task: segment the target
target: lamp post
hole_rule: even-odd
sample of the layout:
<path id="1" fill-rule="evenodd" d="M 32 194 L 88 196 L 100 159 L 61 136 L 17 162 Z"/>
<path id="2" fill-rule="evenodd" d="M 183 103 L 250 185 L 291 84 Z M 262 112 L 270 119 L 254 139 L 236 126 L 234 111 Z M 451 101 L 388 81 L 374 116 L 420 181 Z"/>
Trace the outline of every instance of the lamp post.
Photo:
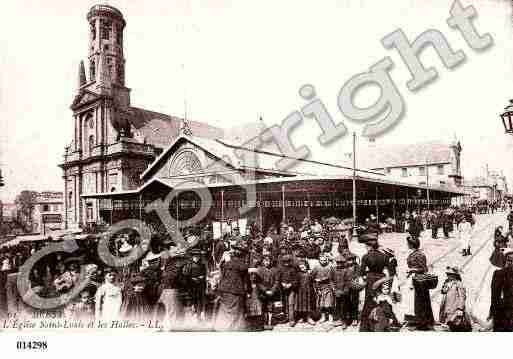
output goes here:
<path id="1" fill-rule="evenodd" d="M 509 100 L 510 104 L 506 107 L 505 108 L 505 112 L 500 115 L 501 118 L 505 129 L 505 133 L 509 134 L 513 134 L 513 100 Z"/>

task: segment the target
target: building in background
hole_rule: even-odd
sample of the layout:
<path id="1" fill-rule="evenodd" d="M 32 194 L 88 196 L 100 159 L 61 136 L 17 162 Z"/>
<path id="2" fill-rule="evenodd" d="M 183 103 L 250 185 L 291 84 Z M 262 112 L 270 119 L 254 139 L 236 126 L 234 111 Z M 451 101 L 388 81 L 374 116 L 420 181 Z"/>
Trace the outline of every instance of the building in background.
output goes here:
<path id="1" fill-rule="evenodd" d="M 495 201 L 500 202 L 501 202 L 505 199 L 509 192 L 508 191 L 507 177 L 504 175 L 502 171 L 491 171 L 489 174 L 490 181 L 491 181 L 494 187 L 494 197 Z"/>
<path id="2" fill-rule="evenodd" d="M 411 144 L 397 145 L 384 145 L 378 144 L 372 141 L 365 146 L 361 147 L 356 155 L 357 163 L 357 168 L 364 168 L 383 173 L 389 178 L 395 179 L 402 182 L 412 183 L 418 185 L 434 185 L 444 187 L 461 187 L 463 184 L 463 177 L 461 173 L 461 157 L 462 147 L 459 141 L 455 140 L 449 143 L 435 141 Z"/>
<path id="3" fill-rule="evenodd" d="M 33 232 L 35 233 L 46 234 L 46 232 L 56 230 L 63 229 L 64 219 L 63 221 L 64 199 L 63 192 L 59 191 L 46 191 L 38 194 L 35 201 L 33 215 Z"/>
<path id="4" fill-rule="evenodd" d="M 472 178 L 469 182 L 473 192 L 472 199 L 473 197 L 473 202 L 485 200 L 491 203 L 495 201 L 496 195 L 495 188 L 496 190 L 496 185 L 494 181 L 490 178 L 482 176 Z"/>
<path id="5" fill-rule="evenodd" d="M 4 221 L 13 221 L 17 216 L 17 207 L 15 203 L 7 203 L 3 202 L 1 206 L 2 206 L 1 213 L 2 211 L 2 217 Z"/>

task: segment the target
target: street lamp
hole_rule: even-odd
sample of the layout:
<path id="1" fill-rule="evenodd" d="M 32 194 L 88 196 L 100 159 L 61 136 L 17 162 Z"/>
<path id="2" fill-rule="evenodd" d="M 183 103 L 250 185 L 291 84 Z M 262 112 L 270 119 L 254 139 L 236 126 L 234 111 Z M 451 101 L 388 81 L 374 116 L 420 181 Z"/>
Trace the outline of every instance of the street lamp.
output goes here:
<path id="1" fill-rule="evenodd" d="M 505 128 L 505 133 L 509 134 L 513 134 L 513 122 L 512 124 L 513 116 L 513 100 L 510 100 L 510 105 L 508 105 L 505 109 L 506 111 L 502 114 L 500 116 L 502 120 L 504 128 Z"/>

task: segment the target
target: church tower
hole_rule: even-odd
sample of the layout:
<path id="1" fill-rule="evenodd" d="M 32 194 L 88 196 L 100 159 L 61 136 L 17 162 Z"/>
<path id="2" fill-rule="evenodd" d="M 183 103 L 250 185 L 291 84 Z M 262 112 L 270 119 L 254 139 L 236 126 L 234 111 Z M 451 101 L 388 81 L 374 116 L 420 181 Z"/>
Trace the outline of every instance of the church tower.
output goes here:
<path id="1" fill-rule="evenodd" d="M 64 161 L 60 166 L 64 170 L 65 214 L 65 227 L 71 228 L 96 222 L 100 216 L 101 207 L 98 200 L 87 200 L 82 197 L 89 194 L 132 190 L 141 185 L 139 175 L 156 156 L 155 147 L 137 141 L 133 137 L 131 121 L 136 121 L 136 113 L 130 106 L 130 89 L 125 86 L 125 63 L 123 41 L 126 22 L 121 12 L 112 6 L 100 4 L 92 7 L 87 14 L 87 25 L 89 29 L 87 60 L 78 65 L 78 88 L 70 107 L 73 113 L 73 141 L 65 148 Z"/>
<path id="2" fill-rule="evenodd" d="M 89 35 L 89 48 L 88 53 L 89 67 L 89 84 L 94 84 L 87 88 L 101 95 L 107 95 L 115 97 L 116 106 L 125 107 L 129 107 L 129 90 L 125 86 L 125 60 L 123 52 L 123 34 L 126 23 L 121 12 L 117 9 L 108 5 L 94 5 L 87 14 L 87 19 L 90 28 Z"/>

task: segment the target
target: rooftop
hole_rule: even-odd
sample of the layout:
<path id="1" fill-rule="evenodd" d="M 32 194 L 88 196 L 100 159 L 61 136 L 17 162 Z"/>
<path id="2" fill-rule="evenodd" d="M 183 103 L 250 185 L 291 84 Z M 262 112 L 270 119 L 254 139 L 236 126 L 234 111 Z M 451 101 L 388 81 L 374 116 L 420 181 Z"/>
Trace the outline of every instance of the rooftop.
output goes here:
<path id="1" fill-rule="evenodd" d="M 450 163 L 452 154 L 451 144 L 438 141 L 425 142 L 412 144 L 393 144 L 387 145 L 379 144 L 375 144 L 363 146 L 356 153 L 357 165 L 360 168 L 375 169 L 399 167 L 417 166 L 426 164 L 439 164 Z"/>

